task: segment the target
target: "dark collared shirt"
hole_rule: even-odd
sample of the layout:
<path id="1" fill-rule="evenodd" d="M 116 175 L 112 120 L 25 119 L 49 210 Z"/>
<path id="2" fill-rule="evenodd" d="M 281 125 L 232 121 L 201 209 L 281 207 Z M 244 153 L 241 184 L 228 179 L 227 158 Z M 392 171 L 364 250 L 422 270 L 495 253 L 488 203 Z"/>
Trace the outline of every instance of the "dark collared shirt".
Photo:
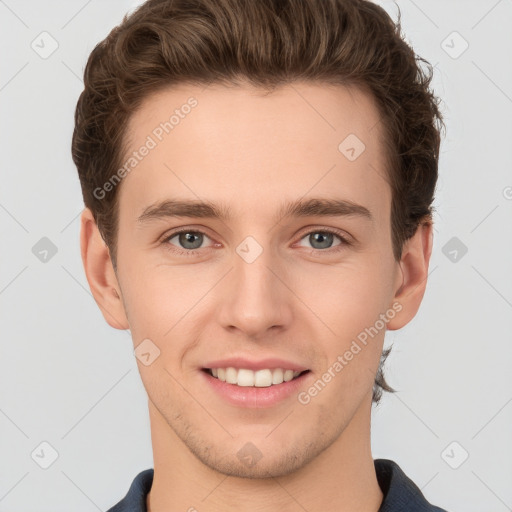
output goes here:
<path id="1" fill-rule="evenodd" d="M 375 459 L 374 463 L 378 482 L 384 496 L 379 512 L 447 512 L 446 510 L 430 504 L 413 481 L 406 476 L 397 463 L 388 459 Z M 146 498 L 151 488 L 154 473 L 154 469 L 146 469 L 138 474 L 133 481 L 125 498 L 106 512 L 147 512 L 146 503 Z"/>

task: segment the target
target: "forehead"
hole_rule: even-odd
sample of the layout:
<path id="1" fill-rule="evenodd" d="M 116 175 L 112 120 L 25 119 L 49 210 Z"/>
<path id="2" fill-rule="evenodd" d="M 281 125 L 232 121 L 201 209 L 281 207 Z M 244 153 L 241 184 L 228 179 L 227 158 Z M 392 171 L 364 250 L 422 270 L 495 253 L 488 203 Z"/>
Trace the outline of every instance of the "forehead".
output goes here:
<path id="1" fill-rule="evenodd" d="M 136 164 L 125 174 L 120 192 L 120 203 L 129 202 L 134 215 L 153 203 L 171 196 L 193 199 L 201 198 L 229 203 L 234 199 L 255 215 L 264 215 L 263 211 L 285 196 L 293 198 L 304 196 L 344 197 L 361 204 L 380 203 L 372 205 L 383 213 L 389 208 L 390 194 L 386 176 L 386 162 L 380 118 L 373 98 L 358 88 L 306 82 L 295 82 L 279 87 L 270 93 L 252 85 L 227 85 L 214 84 L 207 86 L 182 84 L 162 90 L 147 97 L 130 119 L 126 132 L 128 152 L 125 156 L 125 163 L 135 151 L 139 153 Z M 144 147 L 150 147 L 142 158 L 139 150 Z"/>

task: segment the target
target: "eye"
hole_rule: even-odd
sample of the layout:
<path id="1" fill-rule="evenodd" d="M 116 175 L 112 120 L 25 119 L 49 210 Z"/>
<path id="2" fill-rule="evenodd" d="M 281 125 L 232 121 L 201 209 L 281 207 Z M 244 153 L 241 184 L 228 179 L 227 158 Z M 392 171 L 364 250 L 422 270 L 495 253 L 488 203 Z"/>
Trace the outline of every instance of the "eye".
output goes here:
<path id="1" fill-rule="evenodd" d="M 183 255 L 189 256 L 193 256 L 196 251 L 202 247 L 204 240 L 210 238 L 202 231 L 185 228 L 172 233 L 166 237 L 162 241 L 170 251 Z M 176 243 L 171 242 L 176 238 Z"/>
<path id="2" fill-rule="evenodd" d="M 194 229 L 183 228 L 173 232 L 164 238 L 162 241 L 167 250 L 179 255 L 188 256 L 195 256 L 199 254 L 201 249 L 211 249 L 215 244 L 203 247 L 205 240 L 211 240 L 209 236 L 202 231 Z M 310 245 L 304 247 L 313 249 L 313 253 L 320 252 L 328 252 L 342 250 L 346 246 L 350 246 L 351 242 L 339 230 L 325 229 L 315 229 L 308 232 L 303 235 L 300 240 L 306 240 Z M 339 243 L 332 245 L 337 237 Z"/>
<path id="3" fill-rule="evenodd" d="M 343 236 L 340 232 L 336 230 L 316 229 L 305 234 L 301 239 L 302 240 L 306 239 L 312 249 L 327 252 L 328 249 L 339 250 L 343 248 L 343 246 L 351 245 L 347 238 Z M 333 245 L 333 240 L 336 238 L 341 241 L 337 244 Z"/>

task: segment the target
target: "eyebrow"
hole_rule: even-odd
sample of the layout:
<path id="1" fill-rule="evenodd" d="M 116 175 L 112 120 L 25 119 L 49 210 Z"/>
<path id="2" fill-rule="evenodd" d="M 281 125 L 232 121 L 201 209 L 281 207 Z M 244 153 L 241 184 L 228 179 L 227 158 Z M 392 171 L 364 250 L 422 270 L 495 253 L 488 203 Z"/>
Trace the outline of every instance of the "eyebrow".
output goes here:
<path id="1" fill-rule="evenodd" d="M 199 200 L 177 200 L 169 199 L 148 206 L 137 219 L 137 223 L 145 223 L 149 221 L 176 217 L 207 218 L 218 219 L 226 222 L 233 218 L 233 211 L 225 205 Z M 281 218 L 293 217 L 326 216 L 350 216 L 361 217 L 373 223 L 374 219 L 369 209 L 362 205 L 343 199 L 311 198 L 304 200 L 299 200 L 282 204 L 274 220 L 278 223 Z"/>

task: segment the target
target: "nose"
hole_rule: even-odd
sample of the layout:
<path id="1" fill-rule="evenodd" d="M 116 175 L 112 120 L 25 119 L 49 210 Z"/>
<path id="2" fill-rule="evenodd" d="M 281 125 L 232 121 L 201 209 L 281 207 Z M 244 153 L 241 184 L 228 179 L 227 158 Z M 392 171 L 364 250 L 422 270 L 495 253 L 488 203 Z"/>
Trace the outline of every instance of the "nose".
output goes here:
<path id="1" fill-rule="evenodd" d="M 220 298 L 220 303 L 219 321 L 225 329 L 240 332 L 254 340 L 268 337 L 271 331 L 285 330 L 289 325 L 292 319 L 292 303 L 294 295 L 287 285 L 287 274 L 283 264 L 278 262 L 276 258 L 272 256 L 268 250 L 264 250 L 252 263 L 235 252 L 233 258 L 233 268 L 225 280 Z"/>

